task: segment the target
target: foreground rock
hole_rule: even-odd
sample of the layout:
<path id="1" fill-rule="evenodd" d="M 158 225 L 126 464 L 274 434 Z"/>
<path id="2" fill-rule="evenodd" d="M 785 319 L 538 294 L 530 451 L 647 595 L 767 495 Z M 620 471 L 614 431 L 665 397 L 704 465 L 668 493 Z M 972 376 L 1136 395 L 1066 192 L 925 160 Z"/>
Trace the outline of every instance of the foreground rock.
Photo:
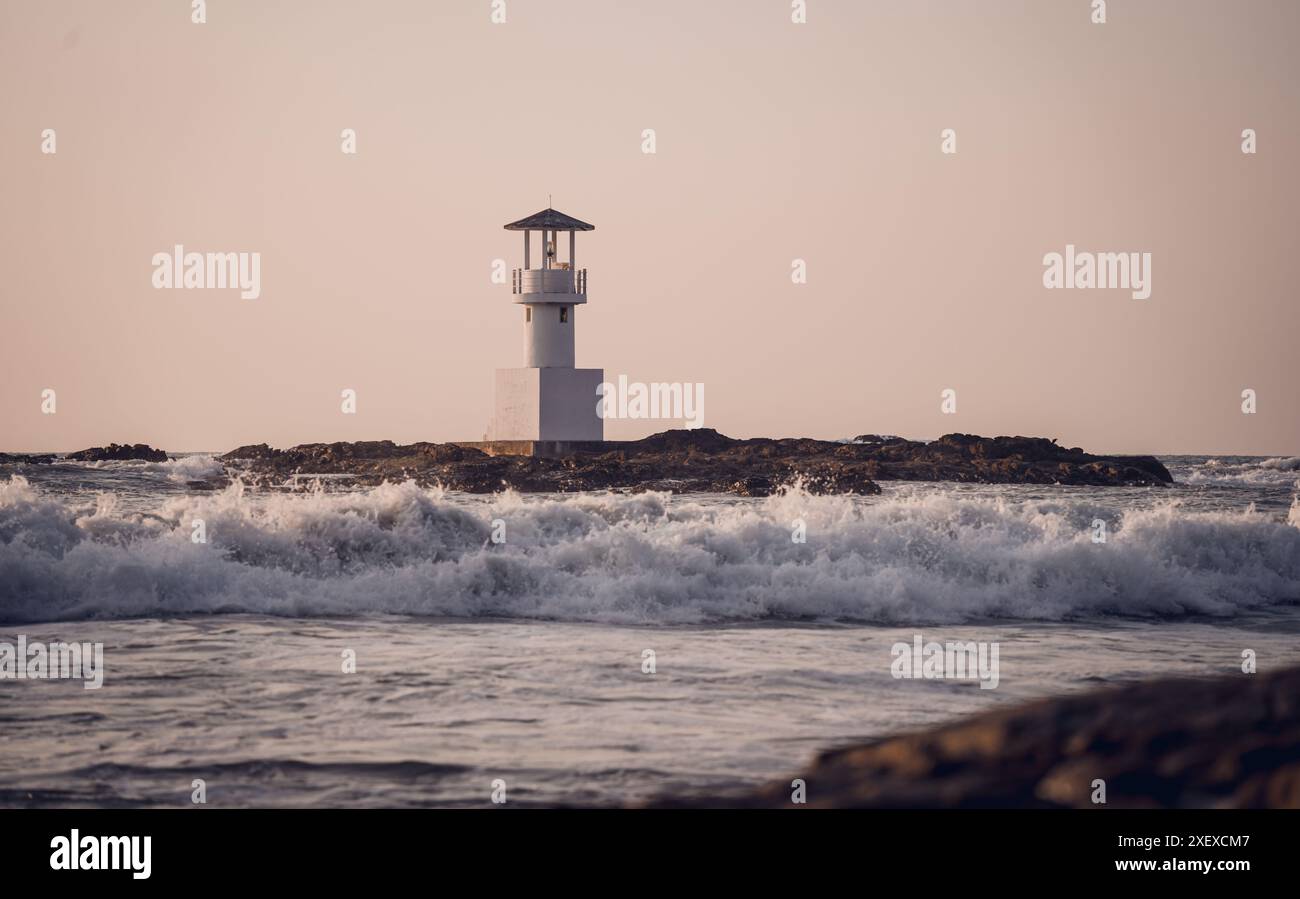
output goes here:
<path id="1" fill-rule="evenodd" d="M 949 435 L 931 443 L 879 438 L 846 443 L 805 439 L 732 439 L 709 429 L 667 431 L 638 441 L 606 444 L 602 451 L 579 452 L 564 460 L 488 455 L 476 449 L 449 444 L 421 443 L 399 446 L 390 441 L 301 445 L 284 451 L 262 444 L 238 448 L 222 457 L 233 469 L 254 480 L 281 483 L 294 476 L 347 475 L 360 485 L 405 478 L 475 493 L 493 492 L 508 487 L 524 492 L 561 492 L 614 489 L 728 493 L 760 497 L 799 481 L 812 493 L 878 494 L 877 480 L 887 479 L 1049 484 L 1121 485 L 1164 485 L 1173 479 L 1155 458 L 1096 456 L 1036 438 Z"/>
<path id="2" fill-rule="evenodd" d="M 939 808 L 966 807 L 1093 807 L 1093 780 L 1105 780 L 1107 807 L 1300 807 L 1300 667 L 1269 675 L 1237 675 L 1211 680 L 1165 680 L 1062 697 L 987 713 L 935 729 L 823 753 L 803 772 L 743 796 L 661 801 L 667 806 L 791 807 L 791 779 L 804 778 L 809 807 Z"/>
<path id="3" fill-rule="evenodd" d="M 143 444 L 123 445 L 113 443 L 105 447 L 94 447 L 71 453 L 64 457 L 66 461 L 90 462 L 111 461 L 125 461 L 140 460 L 152 462 L 162 462 L 167 460 L 167 452 Z"/>

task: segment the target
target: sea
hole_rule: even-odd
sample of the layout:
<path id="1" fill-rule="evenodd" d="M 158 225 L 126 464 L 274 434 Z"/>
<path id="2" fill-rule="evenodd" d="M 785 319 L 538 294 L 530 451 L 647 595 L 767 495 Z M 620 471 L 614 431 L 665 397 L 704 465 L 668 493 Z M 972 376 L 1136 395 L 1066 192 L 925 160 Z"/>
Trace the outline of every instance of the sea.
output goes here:
<path id="1" fill-rule="evenodd" d="M 638 805 L 665 796 L 723 795 L 791 777 L 823 750 L 924 727 L 1008 703 L 1151 677 L 1261 673 L 1300 663 L 1300 458 L 1168 456 L 1172 488 L 1124 488 L 883 482 L 880 496 L 813 496 L 797 487 L 764 499 L 649 492 L 475 496 L 397 482 L 361 489 L 340 481 L 195 489 L 222 472 L 213 455 L 189 454 L 163 461 L 0 466 L 0 643 L 102 643 L 102 686 L 75 678 L 0 679 L 0 806 L 433 807 Z M 921 677 L 895 660 L 916 641 L 997 646 L 997 684 L 963 676 Z"/>

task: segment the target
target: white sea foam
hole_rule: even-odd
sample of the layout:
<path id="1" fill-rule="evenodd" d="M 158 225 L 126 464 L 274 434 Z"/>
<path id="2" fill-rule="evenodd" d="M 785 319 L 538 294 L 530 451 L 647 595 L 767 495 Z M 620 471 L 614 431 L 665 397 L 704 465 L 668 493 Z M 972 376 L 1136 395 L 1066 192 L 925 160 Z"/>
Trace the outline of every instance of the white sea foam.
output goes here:
<path id="1" fill-rule="evenodd" d="M 138 472 L 160 475 L 172 482 L 179 483 L 215 477 L 225 474 L 224 464 L 211 454 L 195 454 L 170 458 L 162 462 L 150 462 L 142 460 L 110 460 L 82 463 L 68 463 L 109 472 L 117 471 Z"/>
<path id="2" fill-rule="evenodd" d="M 1300 513 L 1291 511 L 1291 525 L 1257 512 L 1191 512 L 1171 500 L 1121 514 L 1104 545 L 1091 542 L 1096 506 L 1082 498 L 1022 501 L 939 492 L 897 492 L 881 498 L 813 497 L 797 491 L 762 500 L 605 494 L 525 498 L 513 493 L 473 500 L 397 483 L 357 492 L 248 496 L 238 484 L 220 493 L 174 497 L 151 513 L 120 510 L 111 496 L 82 505 L 39 493 L 22 477 L 0 483 L 0 623 L 237 612 L 305 616 L 389 613 L 460 617 L 488 616 L 638 623 L 813 619 L 903 624 L 954 623 L 992 619 L 1066 620 L 1106 616 L 1175 617 L 1189 614 L 1226 615 L 1300 600 Z M 807 544 L 791 542 L 792 521 L 800 517 L 807 523 Z M 204 519 L 208 544 L 191 543 L 191 522 Z M 492 519 L 506 522 L 506 544 L 491 543 Z"/>
<path id="3" fill-rule="evenodd" d="M 1280 457 L 1237 462 L 1221 459 L 1212 458 L 1181 471 L 1175 466 L 1176 480 L 1194 486 L 1252 486 L 1267 487 L 1287 484 L 1295 480 L 1300 468 L 1300 457 Z"/>

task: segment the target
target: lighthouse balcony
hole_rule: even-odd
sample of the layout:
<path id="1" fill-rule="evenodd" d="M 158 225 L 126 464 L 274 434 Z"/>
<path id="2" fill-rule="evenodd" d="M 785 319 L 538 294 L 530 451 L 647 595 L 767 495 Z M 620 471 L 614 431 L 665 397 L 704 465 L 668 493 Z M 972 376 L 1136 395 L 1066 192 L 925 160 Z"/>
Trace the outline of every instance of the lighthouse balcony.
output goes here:
<path id="1" fill-rule="evenodd" d="M 516 303 L 559 303 L 574 304 L 586 302 L 587 280 L 587 269 L 573 269 L 563 267 L 544 269 L 513 269 L 512 290 Z"/>

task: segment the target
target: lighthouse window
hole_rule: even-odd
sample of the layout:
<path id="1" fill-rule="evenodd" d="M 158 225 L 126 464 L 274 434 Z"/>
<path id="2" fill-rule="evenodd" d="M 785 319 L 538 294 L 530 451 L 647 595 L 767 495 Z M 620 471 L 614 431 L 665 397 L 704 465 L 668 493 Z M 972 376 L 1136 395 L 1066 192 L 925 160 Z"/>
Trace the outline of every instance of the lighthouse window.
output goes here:
<path id="1" fill-rule="evenodd" d="M 526 322 L 531 322 L 531 308 L 527 306 L 525 310 L 526 312 Z"/>
<path id="2" fill-rule="evenodd" d="M 569 311 L 567 306 L 560 306 L 560 319 L 561 323 L 568 323 L 568 311 Z"/>

